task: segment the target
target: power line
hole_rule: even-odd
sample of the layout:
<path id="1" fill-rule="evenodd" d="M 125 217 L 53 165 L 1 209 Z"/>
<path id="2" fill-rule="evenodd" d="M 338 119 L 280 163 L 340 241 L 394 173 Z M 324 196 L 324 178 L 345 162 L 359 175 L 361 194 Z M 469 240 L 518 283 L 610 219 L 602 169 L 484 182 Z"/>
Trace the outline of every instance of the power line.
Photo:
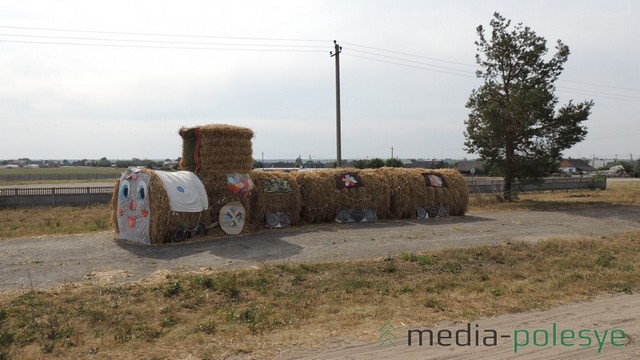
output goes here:
<path id="1" fill-rule="evenodd" d="M 448 70 L 457 71 L 466 74 L 474 74 L 474 73 L 466 70 L 462 70 L 444 66 L 431 64 L 423 62 L 416 61 L 403 59 L 402 58 L 384 55 L 378 54 L 371 52 L 353 49 L 349 49 L 349 51 L 353 51 L 363 53 L 380 57 L 392 59 L 407 62 L 439 68 L 445 69 Z"/>
<path id="2" fill-rule="evenodd" d="M 0 33 L 0 36 L 15 37 L 37 38 L 48 39 L 80 40 L 95 41 L 131 42 L 142 43 L 180 44 L 193 45 L 211 45 L 234 46 L 246 46 L 269 47 L 314 48 L 325 48 L 325 46 L 315 45 L 293 45 L 271 44 L 261 44 L 239 43 L 224 43 L 202 42 L 185 41 L 157 40 L 122 39 L 110 38 L 80 37 L 57 36 L 37 35 L 9 34 L 4 34 Z"/>
<path id="3" fill-rule="evenodd" d="M 104 41 L 138 43 L 189 45 L 204 45 L 246 47 L 256 47 L 255 49 L 245 48 L 223 48 L 157 45 L 152 46 L 142 45 L 136 45 L 85 43 L 54 41 L 0 40 L 0 42 L 11 43 L 93 46 L 112 47 L 143 48 L 236 51 L 250 51 L 307 52 L 323 52 L 319 50 L 306 50 L 308 49 L 324 47 L 319 45 L 302 45 L 231 43 L 222 43 L 164 40 L 102 38 L 24 34 L 0 34 L 0 36 L 6 36 L 30 38 L 93 41 Z M 35 27 L 6 26 L 0 24 L 0 28 L 9 29 L 37 31 L 119 35 L 163 37 L 196 38 L 258 41 L 301 42 L 327 42 L 331 40 L 292 38 L 242 37 L 161 33 L 141 32 L 107 31 L 61 28 Z M 350 51 L 358 52 L 374 56 L 453 71 L 440 71 L 428 68 L 350 54 L 345 55 L 402 66 L 460 76 L 471 77 L 472 72 L 454 68 L 438 65 L 352 48 Z M 351 46 L 374 50 L 380 52 L 402 55 L 403 56 L 447 63 L 467 67 L 479 68 L 476 65 L 393 50 L 347 42 L 342 42 Z M 617 100 L 637 102 L 640 98 L 633 96 L 600 92 L 585 89 L 559 88 L 561 92 L 601 97 Z M 574 83 L 588 86 L 630 91 L 640 91 L 640 89 L 599 84 L 570 80 L 558 79 L 558 81 Z M 281 49 L 259 49 L 259 47 L 279 48 Z"/>
<path id="4" fill-rule="evenodd" d="M 173 49 L 196 50 L 226 51 L 265 52 L 309 52 L 324 53 L 325 51 L 320 50 L 288 49 L 258 49 L 236 48 L 223 48 L 201 47 L 179 46 L 142 45 L 112 44 L 86 43 L 68 42 L 58 42 L 38 41 L 4 40 L 0 39 L 0 42 L 11 43 L 43 44 L 54 45 L 92 46 L 105 47 L 139 48 L 162 49 Z"/>
<path id="5" fill-rule="evenodd" d="M 640 97 L 636 96 L 633 96 L 618 94 L 607 93 L 589 90 L 587 90 L 571 88 L 562 87 L 562 89 L 574 91 L 579 91 L 588 92 L 593 94 L 609 96 L 614 96 L 622 98 L 627 98 L 631 100 L 640 100 Z"/>
<path id="6" fill-rule="evenodd" d="M 599 140 L 616 138 L 627 137 L 640 136 L 640 133 L 632 133 L 634 134 L 615 135 L 611 136 L 607 136 L 591 138 L 587 138 L 586 140 Z"/>
<path id="7" fill-rule="evenodd" d="M 448 60 L 431 57 L 428 57 L 420 55 L 412 54 L 393 50 L 389 50 L 375 47 L 356 44 L 355 43 L 343 42 L 345 44 L 365 48 L 386 52 L 391 53 L 419 58 L 436 61 L 444 62 L 463 66 L 472 67 L 477 67 L 476 65 Z"/>
<path id="8" fill-rule="evenodd" d="M 377 47 L 369 46 L 347 42 L 343 42 L 343 44 L 380 51 L 388 53 L 392 53 L 412 57 L 419 58 L 448 63 L 479 69 L 478 65 L 472 65 L 472 64 L 454 61 L 439 58 L 431 57 L 404 52 L 392 50 L 385 49 Z M 564 79 L 558 79 L 558 81 L 565 82 L 580 84 L 595 87 L 609 88 L 612 89 L 634 91 L 640 91 L 638 88 L 633 88 L 616 86 L 579 81 Z M 351 49 L 352 51 L 356 51 L 365 52 L 361 50 Z M 375 54 L 376 56 L 381 56 L 385 57 L 385 55 Z M 412 60 L 407 60 L 403 59 L 403 61 L 407 61 L 409 62 Z M 610 96 L 616 94 L 608 94 Z M 374 54 L 374 53 L 369 52 L 369 54 Z"/>
<path id="9" fill-rule="evenodd" d="M 558 79 L 558 81 L 568 82 L 585 85 L 597 87 L 601 87 L 615 89 L 633 91 L 640 91 L 640 89 L 636 88 L 621 87 L 599 84 L 577 81 L 570 80 Z"/>
<path id="10" fill-rule="evenodd" d="M 372 58 L 364 56 L 349 54 L 348 52 L 343 54 L 352 57 L 360 58 L 369 60 L 374 61 L 402 66 L 412 68 L 424 70 L 429 71 L 442 73 L 459 76 L 470 78 L 477 78 L 473 76 L 463 74 L 433 69 L 417 66 L 384 60 Z"/>
<path id="11" fill-rule="evenodd" d="M 604 93 L 596 93 L 587 91 L 577 90 L 573 90 L 566 88 L 560 87 L 556 87 L 558 92 L 590 96 L 610 99 L 631 102 L 640 102 L 640 99 L 631 97 L 622 97 L 621 95 L 613 94 L 601 95 Z"/>
<path id="12" fill-rule="evenodd" d="M 224 39 L 243 40 L 275 41 L 307 42 L 329 42 L 332 40 L 310 39 L 282 38 L 241 37 L 220 36 L 204 35 L 175 34 L 163 33 L 130 32 L 114 31 L 83 30 L 77 29 L 52 28 L 40 27 L 29 27 L 7 26 L 0 25 L 0 28 L 28 30 L 47 31 L 69 32 L 86 33 L 111 34 L 126 35 L 156 36 L 173 37 L 200 38 Z"/>

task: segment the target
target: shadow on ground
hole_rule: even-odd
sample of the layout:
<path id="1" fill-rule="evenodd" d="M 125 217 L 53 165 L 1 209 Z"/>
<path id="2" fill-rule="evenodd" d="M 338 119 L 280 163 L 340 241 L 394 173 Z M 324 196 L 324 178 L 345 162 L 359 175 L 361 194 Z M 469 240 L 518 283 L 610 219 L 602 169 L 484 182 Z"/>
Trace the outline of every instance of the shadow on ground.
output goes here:
<path id="1" fill-rule="evenodd" d="M 302 251 L 302 247 L 286 240 L 286 239 L 302 235 L 339 232 L 344 231 L 369 231 L 379 229 L 386 229 L 416 227 L 423 227 L 427 228 L 432 224 L 465 224 L 491 220 L 480 216 L 469 216 L 459 217 L 455 216 L 426 220 L 383 220 L 371 223 L 349 223 L 345 224 L 329 223 L 295 226 L 287 228 L 266 230 L 251 234 L 242 235 L 180 243 L 152 246 L 143 245 L 120 240 L 116 242 L 119 247 L 140 257 L 165 260 L 172 260 L 207 252 L 222 258 L 238 260 L 271 260 L 286 259 L 298 254 Z"/>

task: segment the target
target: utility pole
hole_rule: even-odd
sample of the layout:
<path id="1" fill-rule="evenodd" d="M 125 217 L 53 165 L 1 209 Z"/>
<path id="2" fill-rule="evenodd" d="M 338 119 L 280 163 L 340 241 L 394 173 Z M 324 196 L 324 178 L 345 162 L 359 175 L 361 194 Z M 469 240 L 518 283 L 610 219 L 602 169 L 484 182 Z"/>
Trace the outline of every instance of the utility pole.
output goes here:
<path id="1" fill-rule="evenodd" d="M 391 150 L 391 159 L 395 158 L 394 157 L 394 149 L 392 145 Z"/>
<path id="2" fill-rule="evenodd" d="M 341 123 L 340 100 L 340 88 L 339 55 L 342 49 L 342 47 L 338 45 L 336 40 L 334 40 L 334 51 L 330 53 L 330 57 L 335 57 L 335 64 L 336 86 L 336 130 L 337 150 L 336 167 L 340 168 L 342 164 L 341 153 Z"/>

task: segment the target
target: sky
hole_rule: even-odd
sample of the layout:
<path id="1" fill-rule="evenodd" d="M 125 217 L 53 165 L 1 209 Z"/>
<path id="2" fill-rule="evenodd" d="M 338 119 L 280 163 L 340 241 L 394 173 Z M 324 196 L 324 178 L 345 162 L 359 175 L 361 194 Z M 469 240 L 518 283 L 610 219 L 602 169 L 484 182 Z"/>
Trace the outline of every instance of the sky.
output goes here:
<path id="1" fill-rule="evenodd" d="M 590 119 L 585 123 L 589 131 L 586 140 L 563 152 L 566 157 L 640 158 L 640 49 L 638 45 L 640 2 L 633 0 L 441 1 L 398 0 L 276 1 L 269 0 L 199 1 L 135 1 L 31 0 L 0 3 L 0 159 L 87 159 L 176 158 L 181 156 L 180 128 L 219 122 L 254 129 L 253 151 L 255 159 L 336 159 L 336 93 L 335 58 L 330 56 L 335 40 L 343 47 L 340 56 L 342 159 L 358 159 L 393 156 L 401 158 L 476 158 L 464 151 L 464 122 L 468 115 L 465 104 L 471 92 L 482 84 L 474 75 L 478 24 L 487 28 L 494 12 L 529 27 L 547 40 L 552 53 L 558 38 L 570 47 L 571 54 L 557 85 L 559 105 L 593 99 L 595 103 Z"/>

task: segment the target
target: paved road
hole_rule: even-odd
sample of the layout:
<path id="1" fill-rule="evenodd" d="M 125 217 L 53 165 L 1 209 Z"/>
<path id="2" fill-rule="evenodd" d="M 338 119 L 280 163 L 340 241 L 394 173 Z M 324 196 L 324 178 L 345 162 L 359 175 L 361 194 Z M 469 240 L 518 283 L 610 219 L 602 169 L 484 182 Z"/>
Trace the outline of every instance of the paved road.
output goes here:
<path id="1" fill-rule="evenodd" d="M 563 211 L 520 211 L 471 214 L 464 217 L 449 217 L 422 222 L 414 221 L 383 221 L 371 224 L 327 224 L 266 231 L 256 234 L 157 247 L 145 246 L 114 240 L 111 232 L 89 235 L 56 236 L 0 240 L 0 291 L 24 288 L 46 288 L 69 282 L 94 281 L 108 275 L 119 281 L 132 281 L 147 277 L 160 270 L 180 271 L 197 270 L 203 268 L 246 268 L 272 262 L 332 261 L 393 255 L 408 251 L 424 251 L 446 247 L 465 247 L 483 244 L 495 244 L 515 240 L 533 241 L 556 236 L 598 236 L 625 230 L 640 229 L 640 206 L 615 206 Z"/>

